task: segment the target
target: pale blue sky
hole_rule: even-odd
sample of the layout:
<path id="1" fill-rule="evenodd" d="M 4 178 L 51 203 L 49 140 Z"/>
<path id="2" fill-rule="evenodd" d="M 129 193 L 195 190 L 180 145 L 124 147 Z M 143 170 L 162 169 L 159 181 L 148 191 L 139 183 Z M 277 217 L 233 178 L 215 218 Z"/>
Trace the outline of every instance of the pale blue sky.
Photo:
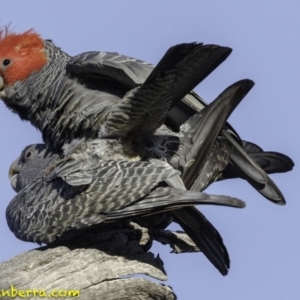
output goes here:
<path id="1" fill-rule="evenodd" d="M 234 180 L 215 184 L 207 190 L 212 193 L 227 194 L 241 198 L 247 202 L 245 210 L 217 207 L 200 208 L 221 233 L 230 253 L 231 269 L 228 276 L 222 277 L 202 254 L 169 255 L 169 247 L 155 246 L 152 250 L 160 255 L 164 261 L 170 284 L 174 289 L 180 300 L 199 299 L 214 300 L 251 299 L 293 300 L 299 299 L 300 291 L 300 243 L 299 230 L 300 226 L 299 171 L 298 166 L 300 154 L 299 136 L 300 38 L 300 3 L 296 1 L 128 1 L 89 1 L 85 0 L 59 1 L 1 1 L 1 24 L 12 22 L 11 28 L 19 32 L 33 28 L 45 38 L 51 39 L 64 50 L 72 55 L 91 50 L 113 51 L 156 63 L 169 47 L 177 43 L 199 41 L 233 47 L 233 53 L 213 74 L 197 87 L 197 92 L 208 101 L 212 100 L 226 87 L 239 79 L 250 78 L 257 83 L 230 118 L 230 122 L 243 138 L 259 144 L 263 149 L 282 152 L 292 157 L 297 166 L 292 172 L 272 176 L 286 197 L 287 206 L 279 207 L 267 201 L 242 180 Z M 0 139 L 2 143 L 0 161 L 1 200 L 0 205 L 0 229 L 2 241 L 0 248 L 0 262 L 17 254 L 37 246 L 17 240 L 6 225 L 5 208 L 15 194 L 10 187 L 7 175 L 9 165 L 26 145 L 41 141 L 40 134 L 28 123 L 22 122 L 0 102 Z"/>

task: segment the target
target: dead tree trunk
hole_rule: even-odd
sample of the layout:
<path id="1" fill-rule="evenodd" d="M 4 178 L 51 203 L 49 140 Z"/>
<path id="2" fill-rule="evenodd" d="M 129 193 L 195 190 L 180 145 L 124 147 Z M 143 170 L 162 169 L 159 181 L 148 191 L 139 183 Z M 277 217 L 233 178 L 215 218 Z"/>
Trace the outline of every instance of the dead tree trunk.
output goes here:
<path id="1" fill-rule="evenodd" d="M 189 252 L 198 250 L 192 242 L 185 234 L 167 231 L 149 231 L 131 222 L 132 229 L 116 229 L 103 232 L 91 231 L 82 232 L 77 236 L 53 245 L 32 250 L 17 256 L 10 260 L 0 264 L 0 291 L 24 291 L 27 299 L 37 300 L 40 293 L 41 298 L 54 292 L 57 297 L 59 290 L 64 299 L 74 299 L 74 297 L 68 297 L 65 293 L 72 291 L 79 293 L 82 300 L 100 299 L 111 300 L 121 299 L 126 300 L 151 300 L 157 300 L 162 299 L 166 300 L 177 299 L 171 287 L 154 282 L 147 278 L 137 277 L 137 274 L 144 274 L 162 281 L 168 280 L 164 269 L 162 260 L 148 251 L 152 244 L 152 240 L 155 239 L 165 244 L 170 244 L 175 252 Z"/>

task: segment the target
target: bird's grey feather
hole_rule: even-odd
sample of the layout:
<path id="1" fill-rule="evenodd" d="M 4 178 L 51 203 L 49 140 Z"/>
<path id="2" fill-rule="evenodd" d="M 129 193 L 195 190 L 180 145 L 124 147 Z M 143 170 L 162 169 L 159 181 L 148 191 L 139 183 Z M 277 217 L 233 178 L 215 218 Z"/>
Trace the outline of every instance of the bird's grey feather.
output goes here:
<path id="1" fill-rule="evenodd" d="M 185 184 L 188 189 L 195 183 L 198 174 L 201 173 L 203 166 L 206 161 L 215 141 L 231 113 L 238 104 L 253 86 L 253 82 L 249 80 L 242 80 L 230 86 L 223 92 L 210 104 L 201 111 L 197 113 L 181 126 L 180 133 L 184 136 L 181 138 L 182 142 L 178 152 L 172 159 L 177 159 L 176 168 L 182 171 L 182 177 Z M 217 152 L 223 150 L 215 148 Z M 215 163 L 219 163 L 216 160 Z"/>
<path id="2" fill-rule="evenodd" d="M 143 61 L 113 52 L 101 52 L 93 51 L 91 52 L 86 52 L 75 56 L 70 59 L 66 67 L 67 71 L 80 79 L 84 76 L 93 77 L 98 80 L 105 79 L 113 81 L 117 80 L 118 84 L 123 85 L 127 88 L 130 89 L 142 84 L 154 68 L 154 66 Z"/>
<path id="3" fill-rule="evenodd" d="M 241 147 L 232 139 L 229 136 L 226 132 L 222 132 L 228 139 L 228 141 L 234 145 L 232 158 L 232 162 L 235 166 L 235 170 L 241 175 L 239 177 L 243 178 L 249 182 L 252 186 L 266 198 L 276 204 L 283 205 L 286 203 L 283 195 L 277 186 L 264 170 L 252 160 L 248 154 L 245 155 L 245 150 Z M 246 157 L 247 161 L 244 161 Z M 251 168 L 248 166 L 252 166 Z M 262 178 L 259 180 L 257 179 Z"/>
<path id="4" fill-rule="evenodd" d="M 10 203 L 6 213 L 8 225 L 18 238 L 25 240 L 48 243 L 53 241 L 67 231 L 94 225 L 106 221 L 114 221 L 120 218 L 126 218 L 149 214 L 196 204 L 213 204 L 237 207 L 244 207 L 244 201 L 225 196 L 212 196 L 198 192 L 174 189 L 169 187 L 159 187 L 159 183 L 174 176 L 178 176 L 178 171 L 173 170 L 170 166 L 157 165 L 147 162 L 111 161 L 83 171 L 91 174 L 92 180 L 88 185 L 74 186 L 68 184 L 64 179 L 66 175 L 59 177 L 59 170 L 51 180 L 45 176 L 34 179 L 32 183 L 23 188 Z M 104 169 L 109 163 L 110 169 Z M 68 162 L 63 160 L 62 165 Z M 56 168 L 60 169 L 59 162 Z"/>
<path id="5" fill-rule="evenodd" d="M 253 161 L 261 167 L 267 174 L 287 172 L 293 169 L 294 165 L 293 161 L 287 156 L 281 153 L 268 151 L 264 151 L 258 146 L 250 142 L 244 141 L 243 142 L 243 147 L 245 151 L 249 154 Z"/>

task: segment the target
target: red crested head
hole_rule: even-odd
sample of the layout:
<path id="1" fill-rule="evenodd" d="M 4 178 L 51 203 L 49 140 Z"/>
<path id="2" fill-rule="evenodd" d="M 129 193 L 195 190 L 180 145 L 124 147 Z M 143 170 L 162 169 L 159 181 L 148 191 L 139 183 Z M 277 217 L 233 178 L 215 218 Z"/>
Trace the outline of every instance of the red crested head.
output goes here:
<path id="1" fill-rule="evenodd" d="M 38 71 L 47 63 L 47 59 L 45 51 L 45 45 L 43 39 L 36 33 L 32 29 L 20 34 L 9 32 L 7 26 L 4 30 L 0 30 L 0 75 L 3 77 L 4 85 L 11 85 L 20 80 L 25 80 L 34 72 Z"/>

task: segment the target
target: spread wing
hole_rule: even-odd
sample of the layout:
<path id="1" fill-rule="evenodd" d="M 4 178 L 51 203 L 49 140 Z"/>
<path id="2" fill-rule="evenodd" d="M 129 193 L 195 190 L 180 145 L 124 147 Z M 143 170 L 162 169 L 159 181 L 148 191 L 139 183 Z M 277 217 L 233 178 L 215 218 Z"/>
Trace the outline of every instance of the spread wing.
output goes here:
<path id="1" fill-rule="evenodd" d="M 143 84 L 154 68 L 154 66 L 141 60 L 136 59 L 113 52 L 99 52 L 94 51 L 82 53 L 71 58 L 66 66 L 67 70 L 80 79 L 83 77 L 90 77 L 95 78 L 100 81 L 105 80 L 112 81 L 118 84 L 122 85 L 128 89 L 131 89 Z"/>
<path id="2" fill-rule="evenodd" d="M 105 122 L 101 130 L 102 136 L 123 136 L 132 130 L 143 131 L 153 131 L 163 124 L 166 118 L 168 111 L 198 84 L 210 74 L 219 64 L 225 60 L 230 53 L 231 49 L 214 45 L 207 45 L 191 43 L 189 44 L 181 44 L 170 48 L 155 68 L 151 71 L 151 66 L 141 61 L 122 56 L 115 54 L 99 53 L 98 55 L 94 52 L 81 55 L 78 59 L 72 58 L 66 68 L 79 77 L 81 75 L 95 77 L 99 76 L 99 79 L 107 79 L 112 80 L 118 84 L 129 86 L 129 92 L 123 98 L 121 102 L 113 106 L 111 110 L 104 116 Z M 113 87 L 114 90 L 119 87 Z"/>

